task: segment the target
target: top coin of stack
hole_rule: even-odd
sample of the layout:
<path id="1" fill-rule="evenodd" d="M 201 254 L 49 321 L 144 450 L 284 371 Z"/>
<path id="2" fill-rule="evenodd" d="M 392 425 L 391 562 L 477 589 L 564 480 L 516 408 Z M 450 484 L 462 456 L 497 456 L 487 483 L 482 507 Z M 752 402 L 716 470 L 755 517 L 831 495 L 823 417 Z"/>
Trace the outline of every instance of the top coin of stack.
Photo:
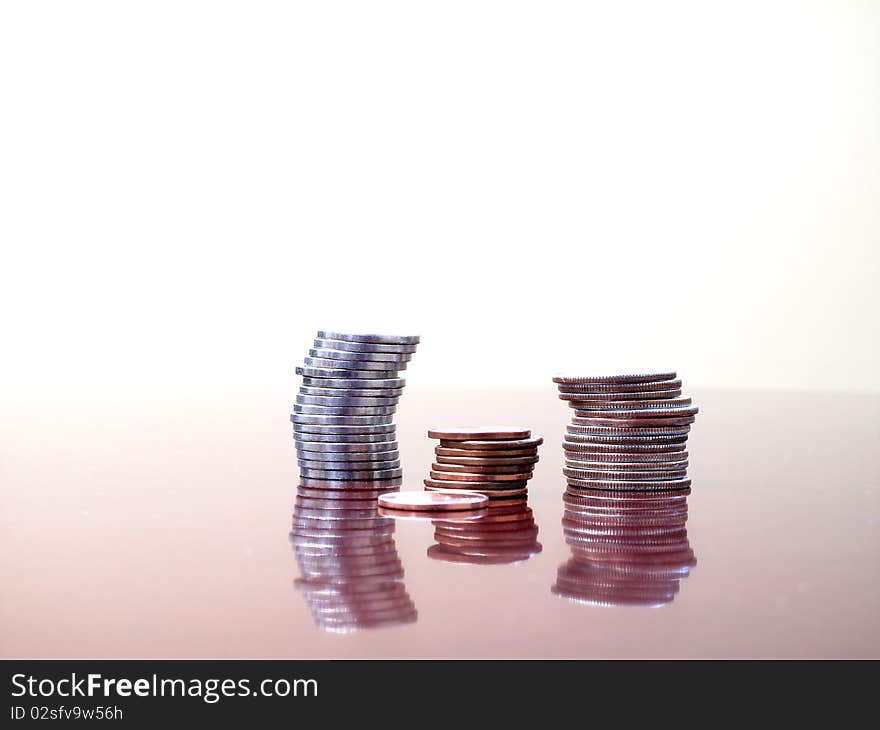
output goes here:
<path id="1" fill-rule="evenodd" d="M 544 439 L 531 437 L 531 430 L 513 427 L 456 427 L 430 429 L 428 437 L 441 440 L 435 451 L 435 461 L 432 465 L 429 479 L 423 480 L 427 490 L 462 489 L 480 493 L 492 498 L 513 498 L 526 494 L 528 480 L 532 477 L 534 465 L 538 460 L 537 449 Z"/>
<path id="2" fill-rule="evenodd" d="M 682 396 L 681 381 L 674 372 L 649 374 L 575 377 L 555 377 L 561 399 L 567 401 L 575 411 L 564 437 L 565 473 L 569 492 L 583 489 L 627 491 L 650 490 L 679 490 L 688 488 L 686 440 L 698 409 L 688 396 Z"/>
<path id="3" fill-rule="evenodd" d="M 416 349 L 420 337 L 365 334 L 353 334 L 319 331 L 303 367 L 296 368 L 296 373 L 302 376 L 302 383 L 291 415 L 302 486 L 332 493 L 336 490 L 364 489 L 383 492 L 400 483 L 401 473 L 394 415 L 405 382 L 398 374 L 406 367 Z"/>

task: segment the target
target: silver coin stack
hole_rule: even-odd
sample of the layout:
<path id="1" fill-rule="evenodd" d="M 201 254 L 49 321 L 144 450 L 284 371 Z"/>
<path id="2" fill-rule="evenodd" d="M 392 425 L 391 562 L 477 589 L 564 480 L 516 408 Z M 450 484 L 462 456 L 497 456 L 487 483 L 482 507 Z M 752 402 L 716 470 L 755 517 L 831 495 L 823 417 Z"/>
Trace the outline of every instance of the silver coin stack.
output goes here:
<path id="1" fill-rule="evenodd" d="M 300 485 L 306 492 L 319 491 L 322 499 L 348 496 L 342 493 L 357 490 L 382 493 L 399 487 L 402 476 L 394 416 L 405 381 L 399 374 L 407 365 L 416 349 L 420 337 L 367 334 L 349 334 L 319 331 L 304 365 L 295 369 L 303 379 L 291 416 L 300 472 Z"/>

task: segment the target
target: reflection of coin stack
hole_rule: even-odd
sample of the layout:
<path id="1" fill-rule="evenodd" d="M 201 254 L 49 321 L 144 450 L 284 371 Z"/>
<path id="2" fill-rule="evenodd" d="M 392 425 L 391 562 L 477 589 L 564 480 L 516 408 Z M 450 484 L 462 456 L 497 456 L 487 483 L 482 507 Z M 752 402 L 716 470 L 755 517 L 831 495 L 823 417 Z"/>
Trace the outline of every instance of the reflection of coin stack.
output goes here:
<path id="1" fill-rule="evenodd" d="M 405 381 L 397 376 L 413 355 L 419 340 L 418 336 L 396 336 L 320 332 L 303 366 L 295 370 L 304 378 L 291 417 L 303 486 L 335 488 L 334 482 L 346 482 L 350 489 L 381 480 L 389 487 L 399 485 L 401 473 L 394 415 Z"/>
<path id="2" fill-rule="evenodd" d="M 479 564 L 496 564 L 522 562 L 543 549 L 537 540 L 538 528 L 524 497 L 507 500 L 492 500 L 485 515 L 471 520 L 434 520 L 436 544 L 429 547 L 427 555 L 431 558 L 447 562 Z"/>
<path id="3" fill-rule="evenodd" d="M 565 473 L 569 492 L 586 489 L 625 491 L 686 489 L 691 485 L 687 475 L 687 455 L 684 449 L 690 427 L 698 410 L 687 396 L 681 396 L 681 383 L 674 372 L 656 374 L 585 377 L 558 377 L 553 380 L 559 384 L 560 398 L 567 401 L 575 411 L 565 435 Z"/>
<path id="4" fill-rule="evenodd" d="M 484 494 L 492 499 L 521 497 L 527 493 L 527 484 L 533 473 L 534 466 L 538 459 L 537 448 L 544 441 L 540 438 L 531 438 L 531 430 L 505 427 L 481 428 L 432 428 L 428 433 L 429 437 L 441 440 L 435 451 L 435 462 L 431 465 L 430 478 L 423 481 L 427 490 L 461 489 Z"/>
<path id="5" fill-rule="evenodd" d="M 567 492 L 564 497 L 565 510 L 563 520 L 565 538 L 573 557 L 559 567 L 553 592 L 578 602 L 600 605 L 624 605 L 657 606 L 672 602 L 679 589 L 679 580 L 687 575 L 696 562 L 686 531 L 688 490 L 669 492 L 616 492 L 604 490 L 583 490 L 577 494 Z"/>
<path id="6" fill-rule="evenodd" d="M 362 628 L 375 628 L 417 621 L 417 612 L 403 582 L 403 570 L 393 538 L 394 520 L 378 515 L 375 494 L 388 489 L 382 487 L 378 490 L 359 488 L 357 492 L 365 497 L 359 500 L 351 491 L 339 490 L 340 497 L 327 499 L 311 495 L 316 491 L 300 488 L 293 517 L 291 538 L 301 575 L 294 585 L 305 595 L 317 625 L 326 631 L 346 632 Z"/>

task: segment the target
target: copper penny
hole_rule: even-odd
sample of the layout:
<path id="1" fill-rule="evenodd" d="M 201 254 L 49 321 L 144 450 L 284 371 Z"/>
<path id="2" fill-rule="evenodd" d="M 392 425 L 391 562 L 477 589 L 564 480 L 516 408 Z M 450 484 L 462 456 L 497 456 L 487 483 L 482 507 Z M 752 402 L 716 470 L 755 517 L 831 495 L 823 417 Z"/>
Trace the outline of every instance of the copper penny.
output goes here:
<path id="1" fill-rule="evenodd" d="M 543 437 L 536 437 L 534 438 L 525 438 L 495 441 L 487 440 L 469 440 L 461 441 L 446 439 L 440 439 L 440 447 L 482 451 L 507 450 L 529 448 L 535 448 L 539 446 L 543 443 Z"/>
<path id="2" fill-rule="evenodd" d="M 676 376 L 676 372 L 668 372 L 664 373 L 630 374 L 595 376 L 557 376 L 553 378 L 553 382 L 566 385 L 579 384 L 606 384 L 629 383 L 647 383 L 674 379 Z"/>
<path id="3" fill-rule="evenodd" d="M 500 464 L 466 464 L 432 463 L 431 470 L 436 471 L 458 473 L 502 474 L 522 474 L 524 469 L 532 469 L 531 465 L 525 466 L 521 464 L 506 465 Z"/>
<path id="4" fill-rule="evenodd" d="M 479 466 L 508 467 L 520 465 L 530 465 L 535 464 L 539 460 L 539 456 L 519 457 L 453 457 L 438 455 L 434 457 L 437 464 L 468 466 Z"/>
<path id="5" fill-rule="evenodd" d="M 532 476 L 532 471 L 507 474 L 482 473 L 472 472 L 459 473 L 430 471 L 430 477 L 434 479 L 468 482 L 478 481 L 493 482 L 505 482 L 509 481 L 513 482 L 528 481 Z"/>
<path id="6" fill-rule="evenodd" d="M 429 492 L 421 491 L 391 492 L 379 496 L 377 504 L 386 509 L 413 510 L 432 512 L 442 511 L 473 510 L 480 507 L 485 507 L 488 503 L 488 498 L 483 495 L 460 490 L 455 492 Z"/>
<path id="7" fill-rule="evenodd" d="M 504 457 L 519 458 L 537 457 L 538 453 L 537 447 L 529 449 L 451 449 L 445 446 L 438 446 L 434 448 L 434 453 L 438 456 L 447 456 L 451 457 L 455 456 L 468 458 L 489 459 L 499 459 Z"/>
<path id="8" fill-rule="evenodd" d="M 487 440 L 497 441 L 502 440 L 515 440 L 528 439 L 531 434 L 531 430 L 515 427 L 500 426 L 496 427 L 453 427 L 435 428 L 428 431 L 428 438 L 454 441 Z"/>

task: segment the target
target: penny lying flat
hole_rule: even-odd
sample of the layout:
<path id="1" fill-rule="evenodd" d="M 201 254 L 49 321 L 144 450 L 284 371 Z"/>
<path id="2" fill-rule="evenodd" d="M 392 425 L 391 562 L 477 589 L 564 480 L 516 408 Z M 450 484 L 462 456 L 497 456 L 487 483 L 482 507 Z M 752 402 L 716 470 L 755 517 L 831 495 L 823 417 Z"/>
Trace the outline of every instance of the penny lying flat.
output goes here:
<path id="1" fill-rule="evenodd" d="M 390 335 L 372 334 L 353 334 L 322 331 L 318 331 L 317 335 L 317 339 L 338 340 L 351 342 L 366 343 L 410 345 L 416 345 L 421 341 L 419 336 Z"/>
<path id="2" fill-rule="evenodd" d="M 674 379 L 676 375 L 675 371 L 666 373 L 636 374 L 593 376 L 559 376 L 553 377 L 553 382 L 564 385 L 581 384 L 606 384 L 629 383 L 647 383 Z"/>
<path id="3" fill-rule="evenodd" d="M 422 491 L 392 492 L 378 496 L 379 505 L 387 509 L 396 509 L 412 511 L 426 511 L 430 512 L 468 510 L 472 510 L 479 507 L 485 507 L 488 503 L 488 497 L 477 493 L 469 493 L 463 490 L 455 492 L 448 492 L 436 491 L 430 492 Z"/>
<path id="4" fill-rule="evenodd" d="M 488 440 L 511 440 L 528 439 L 531 433 L 529 429 L 499 426 L 501 427 L 478 428 L 474 427 L 450 427 L 430 429 L 428 433 L 429 438 L 453 441 Z"/>
<path id="5" fill-rule="evenodd" d="M 457 456 L 445 456 L 440 454 L 439 448 L 435 457 L 436 464 L 455 465 L 466 467 L 469 466 L 480 466 L 503 467 L 522 465 L 530 465 L 536 463 L 540 457 L 536 456 L 506 457 L 488 458 Z M 445 449 L 441 451 L 449 451 Z"/>
<path id="6" fill-rule="evenodd" d="M 432 471 L 455 473 L 501 474 L 516 474 L 531 473 L 533 467 L 532 463 L 528 465 L 516 464 L 511 465 L 471 464 L 464 465 L 456 464 L 440 463 L 434 462 L 431 466 Z"/>
<path id="7" fill-rule="evenodd" d="M 543 437 L 537 437 L 535 438 L 524 438 L 505 440 L 460 440 L 441 438 L 439 447 L 481 451 L 510 450 L 530 448 L 535 448 L 543 443 Z"/>

